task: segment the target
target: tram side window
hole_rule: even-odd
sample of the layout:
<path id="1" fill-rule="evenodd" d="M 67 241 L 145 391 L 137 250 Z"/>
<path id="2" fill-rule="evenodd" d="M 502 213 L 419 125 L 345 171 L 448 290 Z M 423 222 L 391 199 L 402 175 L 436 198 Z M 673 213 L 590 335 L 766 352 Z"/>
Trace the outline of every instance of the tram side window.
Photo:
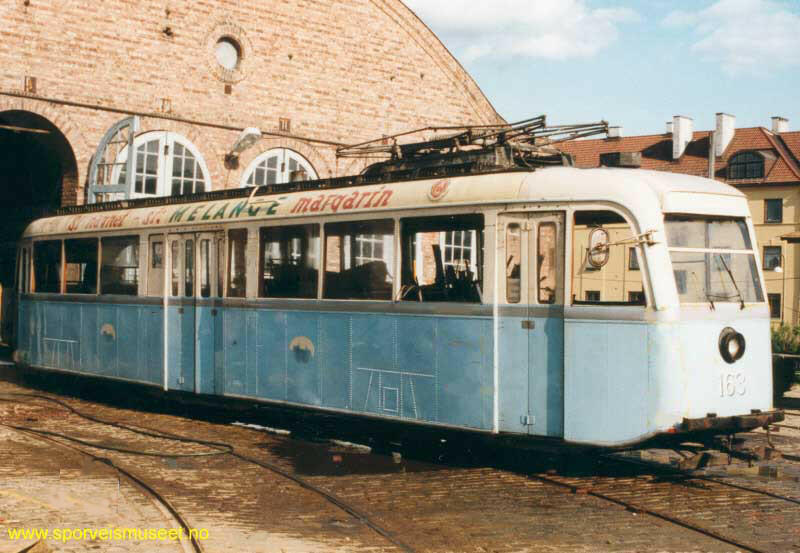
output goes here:
<path id="1" fill-rule="evenodd" d="M 297 225 L 299 226 L 261 228 L 260 233 L 260 269 L 259 296 L 277 298 L 317 298 L 317 290 L 320 241 L 319 240 L 319 225 Z"/>
<path id="2" fill-rule="evenodd" d="M 227 297 L 240 298 L 246 297 L 246 263 L 247 233 L 247 229 L 238 229 L 229 231 L 229 245 L 228 252 L 229 266 Z"/>
<path id="3" fill-rule="evenodd" d="M 325 260 L 324 297 L 328 299 L 352 299 L 391 300 L 393 279 L 394 247 L 394 221 L 385 220 L 334 223 L 325 225 Z"/>
<path id="4" fill-rule="evenodd" d="M 85 294 L 97 294 L 98 241 L 95 237 L 90 239 L 70 239 L 64 241 L 65 267 L 66 293 Z"/>
<path id="5" fill-rule="evenodd" d="M 147 282 L 149 296 L 160 296 L 163 294 L 164 278 L 164 240 L 160 237 L 155 237 L 150 239 L 150 249 L 149 270 Z"/>
<path id="6" fill-rule="evenodd" d="M 38 293 L 60 293 L 61 289 L 61 272 L 62 268 L 61 253 L 62 248 L 61 241 L 42 241 L 34 243 L 33 253 L 34 267 L 34 291 Z"/>
<path id="7" fill-rule="evenodd" d="M 402 219 L 402 278 L 401 299 L 408 301 L 441 302 L 481 302 L 483 279 L 482 269 L 483 261 L 483 216 L 471 214 L 451 216 Z"/>
<path id="8" fill-rule="evenodd" d="M 572 283 L 573 305 L 645 305 L 641 270 L 630 268 L 629 251 L 635 233 L 622 216 L 613 211 L 579 211 L 575 213 L 573 230 L 572 275 Z M 608 260 L 602 267 L 596 268 L 589 262 L 589 236 L 595 228 L 604 228 L 609 234 Z"/>
<path id="9" fill-rule="evenodd" d="M 126 236 L 122 237 L 102 238 L 101 243 L 101 294 L 108 295 L 123 295 L 134 296 L 138 294 L 139 269 L 139 236 Z"/>

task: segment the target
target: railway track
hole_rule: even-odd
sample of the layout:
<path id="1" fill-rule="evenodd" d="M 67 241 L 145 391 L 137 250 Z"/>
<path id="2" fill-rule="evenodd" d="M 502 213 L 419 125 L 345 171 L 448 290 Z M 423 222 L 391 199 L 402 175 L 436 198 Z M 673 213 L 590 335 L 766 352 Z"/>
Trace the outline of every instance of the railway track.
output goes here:
<path id="1" fill-rule="evenodd" d="M 399 549 L 407 553 L 416 553 L 415 550 L 371 519 L 369 515 L 331 493 L 296 475 L 290 473 L 275 464 L 265 462 L 237 452 L 233 445 L 223 442 L 204 440 L 182 436 L 165 431 L 103 419 L 83 412 L 75 408 L 65 401 L 42 394 L 18 393 L 7 393 L 5 398 L 0 395 L 0 401 L 9 401 L 8 397 L 24 400 L 44 401 L 56 405 L 73 414 L 88 421 L 152 438 L 176 441 L 183 444 L 194 444 L 213 449 L 208 452 L 194 452 L 182 453 L 150 451 L 116 446 L 110 446 L 76 437 L 63 433 L 4 423 L 0 425 L 24 434 L 38 437 L 56 445 L 68 448 L 104 463 L 113 468 L 157 499 L 175 518 L 189 535 L 189 526 L 181 515 L 164 497 L 139 477 L 107 458 L 98 456 L 78 446 L 63 443 L 63 440 L 87 447 L 131 455 L 172 459 L 226 455 L 269 471 L 289 480 L 301 487 L 317 494 L 377 533 Z M 204 553 L 201 544 L 196 538 L 192 538 L 192 545 L 196 553 Z"/>
<path id="2" fill-rule="evenodd" d="M 723 531 L 714 525 L 698 522 L 691 510 L 678 513 L 673 512 L 673 504 L 681 503 L 683 494 L 689 499 L 706 495 L 708 499 L 721 499 L 743 502 L 742 494 L 760 496 L 766 501 L 800 505 L 799 500 L 778 494 L 650 463 L 612 456 L 602 458 L 600 475 L 547 472 L 527 472 L 501 465 L 493 468 L 481 469 L 484 488 L 508 493 L 507 481 L 511 471 L 545 486 L 564 490 L 566 497 L 590 497 L 609 505 L 619 507 L 625 512 L 677 527 L 729 547 L 753 553 L 765 553 L 776 550 L 757 541 L 744 539 L 739 535 Z M 345 489 L 341 494 L 315 483 L 314 478 L 304 478 L 277 463 L 241 451 L 236 444 L 212 439 L 200 438 L 163 430 L 152 424 L 147 425 L 122 423 L 109 417 L 92 416 L 60 399 L 42 394 L 7 396 L 17 401 L 37 405 L 50 404 L 84 420 L 86 424 L 75 428 L 80 436 L 72 436 L 39 428 L 39 436 L 65 447 L 63 440 L 70 440 L 69 448 L 104 448 L 115 454 L 199 460 L 230 456 L 239 462 L 265 469 L 317 494 L 375 532 L 398 549 L 406 552 L 426 549 L 415 543 L 399 539 L 397 530 L 379 523 L 373 510 L 386 512 L 381 504 L 376 509 L 370 502 L 366 508 L 353 499 L 353 493 Z M 107 436 L 102 427 L 113 429 L 117 440 L 142 442 L 170 440 L 190 451 L 175 450 L 159 451 L 152 447 L 109 446 Z M 432 481 L 425 493 L 438 497 L 446 486 L 458 487 L 461 471 L 449 469 L 445 457 L 443 471 L 452 474 L 452 482 L 442 479 Z M 672 488 L 673 501 L 657 504 L 650 500 L 652 494 L 664 494 L 667 488 Z M 637 477 L 630 477 L 625 474 L 633 470 Z M 403 531 L 416 532 L 411 525 Z M 31 430 L 20 428 L 20 433 Z"/>

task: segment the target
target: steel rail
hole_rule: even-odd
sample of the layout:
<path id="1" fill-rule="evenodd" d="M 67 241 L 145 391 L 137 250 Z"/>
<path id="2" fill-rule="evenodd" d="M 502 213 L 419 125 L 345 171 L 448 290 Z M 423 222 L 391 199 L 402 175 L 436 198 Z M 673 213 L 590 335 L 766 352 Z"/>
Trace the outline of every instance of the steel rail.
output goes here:
<path id="1" fill-rule="evenodd" d="M 301 487 L 319 495 L 369 528 L 406 553 L 416 553 L 416 550 L 398 538 L 392 533 L 372 520 L 370 516 L 328 491 L 271 463 L 252 458 L 235 451 L 235 447 L 227 443 L 190 438 L 172 433 L 140 426 L 134 426 L 103 419 L 81 412 L 64 401 L 41 394 L 23 393 L 6 393 L 1 395 L 33 398 L 47 401 L 56 404 L 82 418 L 100 424 L 122 429 L 147 436 L 220 448 L 225 448 L 213 453 L 186 455 L 165 454 L 161 455 L 150 452 L 143 452 L 98 445 L 68 436 L 52 432 L 24 427 L 15 427 L 0 423 L 19 431 L 27 431 L 44 434 L 44 437 L 59 437 L 94 447 L 127 453 L 160 457 L 177 457 L 219 455 L 229 455 L 241 461 L 256 465 L 294 482 Z M 75 447 L 62 444 L 66 447 Z"/>
<path id="2" fill-rule="evenodd" d="M 196 553 L 205 553 L 199 541 L 191 532 L 191 528 L 184 518 L 170 502 L 156 490 L 142 479 L 126 469 L 118 465 L 108 458 L 98 456 L 81 448 L 60 442 L 49 434 L 55 433 L 45 433 L 36 429 L 0 423 L 1 426 L 11 429 L 19 433 L 50 442 L 62 447 L 79 453 L 108 466 L 124 476 L 136 486 L 148 493 L 159 503 L 163 506 L 178 523 L 184 531 Z M 180 543 L 183 550 L 184 542 L 181 538 Z"/>
<path id="3" fill-rule="evenodd" d="M 588 495 L 623 507 L 631 512 L 644 514 L 676 525 L 752 553 L 768 553 L 767 551 L 738 541 L 680 518 L 634 504 L 608 495 L 590 488 L 584 488 L 541 475 L 528 475 L 526 477 L 568 490 L 574 494 Z"/>
<path id="4" fill-rule="evenodd" d="M 612 457 L 613 453 L 604 457 L 616 462 L 629 464 L 656 470 L 660 471 L 665 474 L 679 475 L 691 479 L 714 483 L 727 487 L 756 494 L 761 495 L 795 504 L 800 505 L 800 499 L 796 499 L 760 489 L 733 483 L 703 475 L 695 475 L 688 471 L 669 466 L 652 463 L 648 463 L 640 460 L 617 457 Z"/>

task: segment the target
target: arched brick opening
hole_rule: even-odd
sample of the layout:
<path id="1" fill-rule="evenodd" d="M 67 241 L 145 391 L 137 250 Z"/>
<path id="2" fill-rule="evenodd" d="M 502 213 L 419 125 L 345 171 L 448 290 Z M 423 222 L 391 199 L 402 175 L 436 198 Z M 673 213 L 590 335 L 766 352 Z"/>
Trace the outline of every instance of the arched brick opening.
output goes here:
<path id="1" fill-rule="evenodd" d="M 24 229 L 32 220 L 61 205 L 64 191 L 74 191 L 78 185 L 78 167 L 73 149 L 63 132 L 48 119 L 30 111 L 18 110 L 0 111 L 0 285 L 7 290 L 13 285 L 16 243 Z"/>

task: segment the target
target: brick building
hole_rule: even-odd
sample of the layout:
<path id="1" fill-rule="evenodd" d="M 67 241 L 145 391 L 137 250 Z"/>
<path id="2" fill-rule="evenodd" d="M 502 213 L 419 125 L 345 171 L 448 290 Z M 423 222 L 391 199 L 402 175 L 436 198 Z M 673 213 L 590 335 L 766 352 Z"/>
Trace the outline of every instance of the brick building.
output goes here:
<path id="1" fill-rule="evenodd" d="M 78 204 L 93 200 L 92 161 L 106 133 L 118 123 L 128 121 L 99 157 L 112 164 L 98 172 L 109 183 L 128 186 L 114 197 L 164 195 L 266 183 L 288 179 L 295 170 L 310 178 L 356 173 L 364 167 L 365 160 L 336 158 L 336 147 L 428 125 L 496 123 L 500 118 L 476 84 L 430 30 L 399 0 L 319 0 L 191 1 L 179 0 L 89 3 L 84 0 L 10 0 L 0 5 L 0 251 L 0 285 L 12 283 L 13 243 L 30 219 L 59 204 Z M 262 137 L 239 155 L 226 157 L 244 128 L 259 128 Z M 134 178 L 125 179 L 128 144 L 112 145 L 132 132 L 137 165 Z"/>
<path id="2" fill-rule="evenodd" d="M 789 132 L 787 119 L 773 117 L 771 127 L 735 128 L 735 116 L 718 112 L 714 131 L 694 131 L 692 119 L 676 115 L 662 134 L 622 137 L 618 129 L 605 139 L 575 141 L 563 144 L 563 149 L 574 156 L 576 165 L 580 167 L 623 166 L 683 173 L 721 180 L 741 190 L 748 198 L 761 254 L 770 305 L 773 319 L 800 324 L 800 261 L 797 243 L 800 239 L 800 165 L 800 132 Z"/>

